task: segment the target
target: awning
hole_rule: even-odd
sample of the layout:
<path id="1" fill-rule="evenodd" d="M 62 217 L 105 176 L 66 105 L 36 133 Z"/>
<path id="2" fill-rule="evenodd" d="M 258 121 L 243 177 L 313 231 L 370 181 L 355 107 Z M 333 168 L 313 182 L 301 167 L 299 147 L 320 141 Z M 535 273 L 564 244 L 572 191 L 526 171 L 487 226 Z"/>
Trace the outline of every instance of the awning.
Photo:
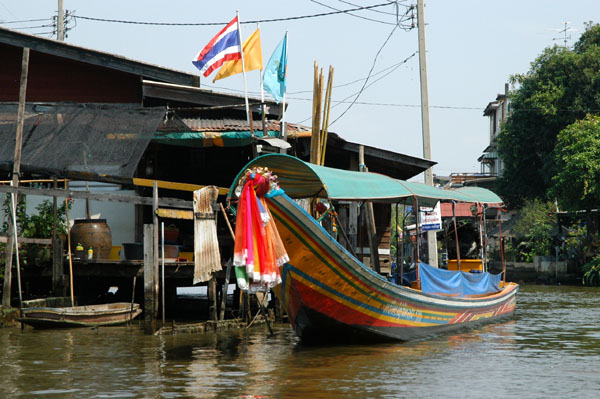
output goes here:
<path id="1" fill-rule="evenodd" d="M 313 197 L 328 198 L 334 200 L 370 200 L 380 202 L 398 202 L 404 198 L 417 197 L 421 206 L 432 206 L 440 200 L 451 200 L 463 202 L 475 202 L 486 203 L 490 198 L 496 202 L 501 201 L 496 195 L 485 189 L 469 187 L 464 193 L 458 190 L 445 190 L 420 183 L 415 183 L 391 178 L 381 174 L 350 171 L 320 166 L 305 162 L 292 156 L 280 154 L 268 154 L 257 158 L 248 163 L 236 177 L 229 192 L 233 194 L 239 180 L 247 169 L 259 166 L 267 167 L 272 172 L 277 175 L 279 183 L 288 196 L 295 198 L 306 198 Z"/>
<path id="2" fill-rule="evenodd" d="M 126 104 L 71 104 L 61 103 L 56 105 L 27 104 L 22 139 L 21 170 L 25 172 L 48 173 L 59 177 L 64 176 L 69 172 L 79 172 L 130 178 L 133 176 L 141 158 L 167 109 L 161 107 L 151 108 L 141 108 L 136 105 Z M 0 110 L 0 169 L 12 172 L 17 126 L 17 104 L 1 104 Z"/>
<path id="3" fill-rule="evenodd" d="M 154 135 L 152 142 L 157 143 L 197 148 L 212 147 L 238 147 L 250 145 L 252 141 L 252 136 L 250 131 L 231 131 L 227 132 L 193 131 L 185 132 L 173 132 L 165 133 L 159 132 Z M 275 138 L 279 137 L 280 131 L 267 131 L 267 136 Z M 258 130 L 254 132 L 256 138 L 262 138 L 264 134 L 262 130 Z"/>

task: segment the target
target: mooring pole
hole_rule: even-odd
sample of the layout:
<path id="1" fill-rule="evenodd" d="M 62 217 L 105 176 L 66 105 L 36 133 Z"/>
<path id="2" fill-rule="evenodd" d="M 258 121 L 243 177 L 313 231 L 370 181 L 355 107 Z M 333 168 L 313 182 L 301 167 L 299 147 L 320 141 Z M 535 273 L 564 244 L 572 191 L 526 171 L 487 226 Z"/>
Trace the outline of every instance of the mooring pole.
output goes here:
<path id="1" fill-rule="evenodd" d="M 156 331 L 155 306 L 155 280 L 154 247 L 154 229 L 152 224 L 145 224 L 144 227 L 144 307 L 144 330 L 146 334 L 152 334 Z"/>
<path id="2" fill-rule="evenodd" d="M 13 187 L 18 187 L 20 170 L 23 131 L 26 96 L 30 50 L 29 48 L 23 48 L 19 97 L 14 157 L 12 179 L 12 183 Z M 13 230 L 18 228 L 13 223 L 12 217 L 9 221 L 8 239 L 7 240 L 4 277 L 2 306 L 10 308 L 11 304 L 12 276 L 11 274 L 13 250 L 15 245 Z M 18 200 L 18 196 L 15 192 L 14 197 L 15 209 L 17 208 Z"/>

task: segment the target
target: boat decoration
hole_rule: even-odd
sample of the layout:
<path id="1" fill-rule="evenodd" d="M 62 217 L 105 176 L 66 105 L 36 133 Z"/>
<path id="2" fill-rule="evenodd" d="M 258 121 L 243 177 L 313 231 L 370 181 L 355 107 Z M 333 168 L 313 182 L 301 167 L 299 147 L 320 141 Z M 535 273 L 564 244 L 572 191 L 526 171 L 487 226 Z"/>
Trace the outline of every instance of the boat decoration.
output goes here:
<path id="1" fill-rule="evenodd" d="M 279 267 L 286 263 L 289 259 L 272 216 L 266 203 L 266 198 L 284 194 L 276 182 L 276 177 L 266 168 L 254 168 L 247 170 L 239 181 L 237 189 L 239 193 L 239 202 L 236 220 L 234 256 L 234 263 L 238 285 L 242 290 L 259 291 L 265 291 L 281 283 Z"/>

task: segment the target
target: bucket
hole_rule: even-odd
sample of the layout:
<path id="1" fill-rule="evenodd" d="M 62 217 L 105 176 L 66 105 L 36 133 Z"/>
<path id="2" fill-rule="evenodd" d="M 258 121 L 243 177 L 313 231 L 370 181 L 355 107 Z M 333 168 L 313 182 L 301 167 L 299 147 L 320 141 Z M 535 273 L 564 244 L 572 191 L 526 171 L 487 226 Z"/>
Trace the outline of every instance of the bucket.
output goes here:
<path id="1" fill-rule="evenodd" d="M 73 226 L 70 231 L 71 239 L 71 252 L 76 253 L 77 244 L 81 244 L 86 252 L 91 247 L 93 250 L 93 259 L 109 259 L 110 254 L 112 247 L 112 237 L 110 229 L 106 222 L 106 219 L 76 219 Z"/>

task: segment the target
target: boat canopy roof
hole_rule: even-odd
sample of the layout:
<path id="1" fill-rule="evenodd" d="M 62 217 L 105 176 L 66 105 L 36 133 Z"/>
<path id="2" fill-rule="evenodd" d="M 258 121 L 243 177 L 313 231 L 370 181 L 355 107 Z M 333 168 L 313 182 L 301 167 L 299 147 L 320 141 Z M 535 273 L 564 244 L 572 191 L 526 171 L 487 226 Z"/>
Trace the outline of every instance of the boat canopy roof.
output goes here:
<path id="1" fill-rule="evenodd" d="M 394 203 L 406 198 L 417 197 L 421 206 L 433 206 L 440 200 L 500 205 L 503 200 L 491 191 L 480 187 L 464 187 L 457 189 L 443 189 L 424 184 L 395 179 L 378 173 L 350 171 L 321 166 L 309 163 L 292 156 L 281 154 L 266 154 L 250 161 L 237 175 L 228 194 L 235 195 L 235 188 L 246 170 L 256 167 L 266 167 L 273 173 L 277 175 L 280 186 L 290 198 L 309 198 L 316 197 L 334 200 L 367 200 Z"/>

